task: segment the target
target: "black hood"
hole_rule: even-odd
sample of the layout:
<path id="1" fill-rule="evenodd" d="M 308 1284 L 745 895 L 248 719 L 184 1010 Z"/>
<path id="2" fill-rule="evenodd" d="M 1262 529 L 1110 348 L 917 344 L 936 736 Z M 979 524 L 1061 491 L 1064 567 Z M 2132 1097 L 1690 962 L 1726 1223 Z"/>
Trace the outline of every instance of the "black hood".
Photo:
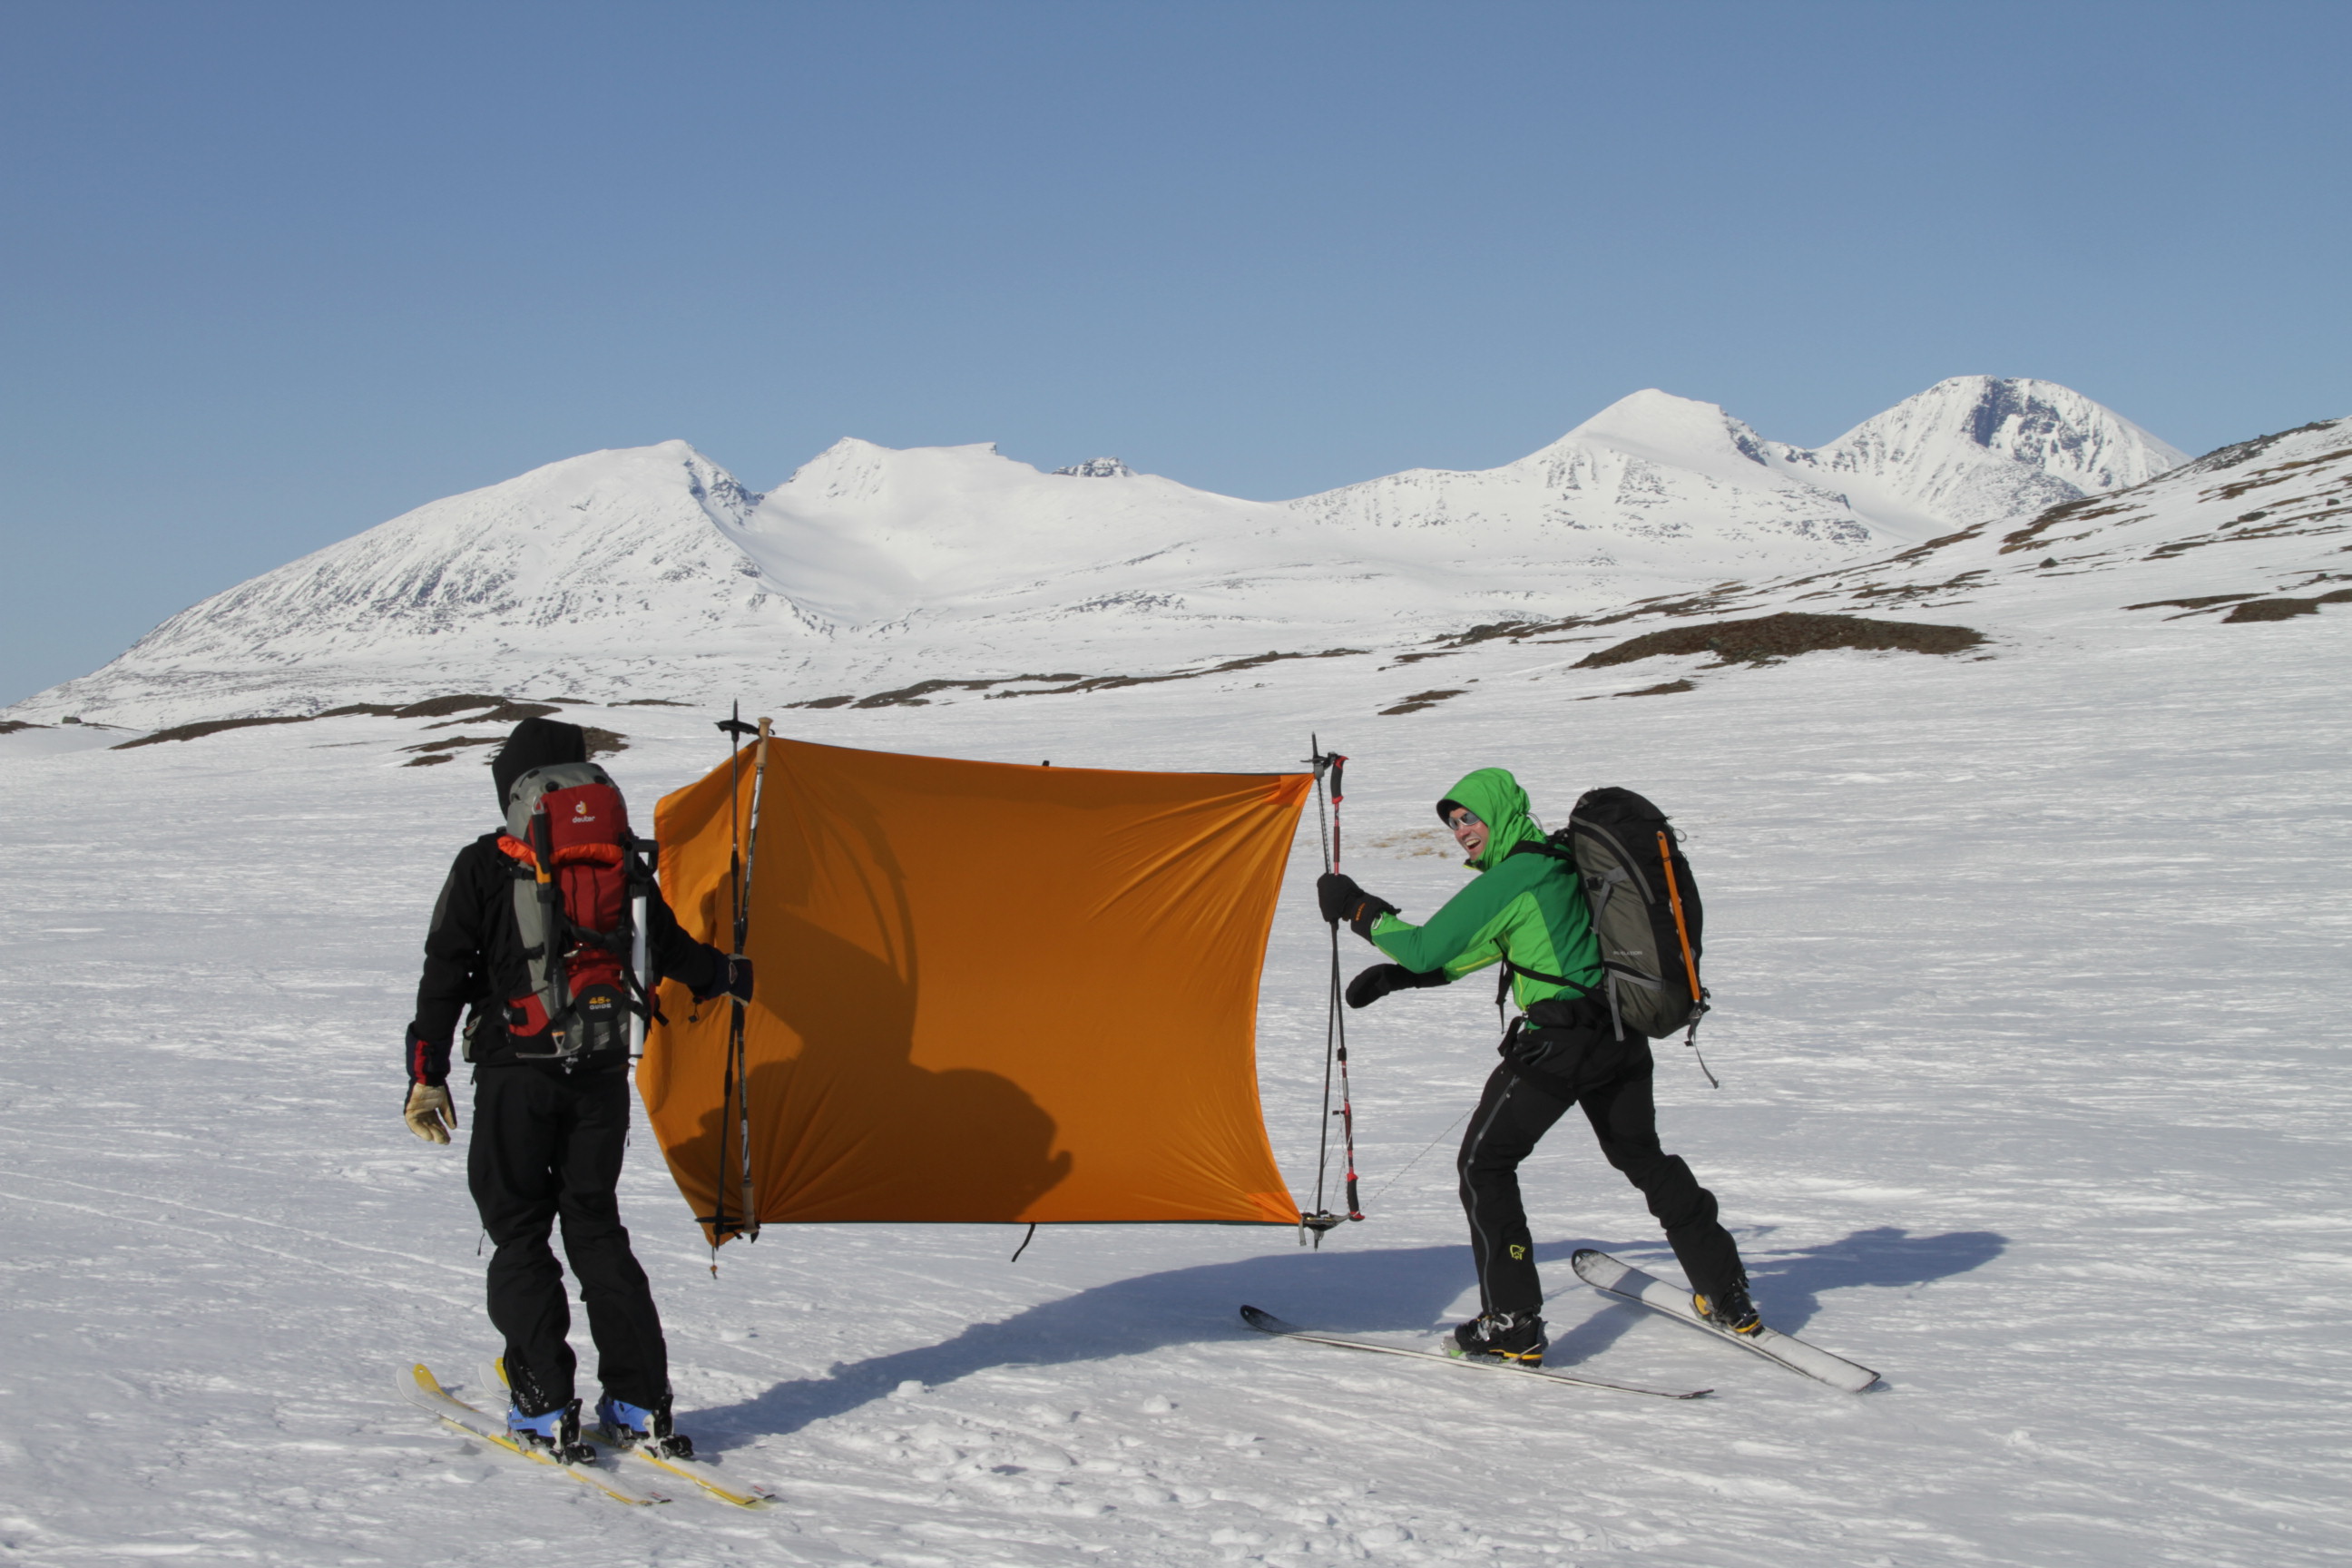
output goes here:
<path id="1" fill-rule="evenodd" d="M 507 809 L 514 783 L 529 771 L 546 766 L 588 761 L 585 735 L 581 726 L 533 716 L 520 721 L 490 764 L 502 814 Z"/>

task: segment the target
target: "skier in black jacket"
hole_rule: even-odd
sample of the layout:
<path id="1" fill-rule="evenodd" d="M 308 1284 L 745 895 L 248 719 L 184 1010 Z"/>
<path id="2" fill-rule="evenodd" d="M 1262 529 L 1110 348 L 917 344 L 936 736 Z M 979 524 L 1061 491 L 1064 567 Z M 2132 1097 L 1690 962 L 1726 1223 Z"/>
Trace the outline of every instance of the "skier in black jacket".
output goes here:
<path id="1" fill-rule="evenodd" d="M 513 906 L 517 868 L 492 831 L 459 851 L 432 914 L 415 1020 L 407 1030 L 405 1122 L 419 1137 L 446 1145 L 457 1122 L 446 1083 L 453 1037 L 467 1008 L 475 1087 L 468 1184 L 494 1252 L 488 1272 L 488 1312 L 505 1339 L 504 1365 L 512 1396 L 508 1426 L 517 1437 L 570 1457 L 578 1450 L 580 1419 L 563 1279 L 548 1240 L 560 1219 L 565 1256 L 578 1282 L 599 1358 L 599 1422 L 618 1439 L 646 1442 L 670 1455 L 690 1453 L 690 1444 L 673 1431 L 666 1344 L 650 1288 L 620 1221 L 615 1191 L 629 1120 L 627 1054 L 624 1048 L 557 1061 L 519 1058 L 500 1005 L 532 989 Z M 685 934 L 656 888 L 646 889 L 645 926 L 654 973 L 683 981 L 699 1000 L 728 993 L 751 997 L 751 966 Z M 530 717 L 519 724 L 491 764 L 502 812 L 517 780 L 536 768 L 587 760 L 584 731 L 568 723 Z"/>

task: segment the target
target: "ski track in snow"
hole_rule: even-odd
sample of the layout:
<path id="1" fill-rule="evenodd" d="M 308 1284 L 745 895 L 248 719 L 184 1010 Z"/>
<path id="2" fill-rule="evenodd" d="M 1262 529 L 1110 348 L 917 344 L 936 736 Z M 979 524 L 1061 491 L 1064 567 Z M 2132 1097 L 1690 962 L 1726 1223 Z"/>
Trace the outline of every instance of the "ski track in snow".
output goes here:
<path id="1" fill-rule="evenodd" d="M 1418 919 L 1460 883 L 1429 803 L 1471 765 L 1511 765 L 1554 819 L 1591 784 L 1637 786 L 1684 826 L 1708 903 L 1711 1091 L 1675 1042 L 1659 1045 L 1661 1120 L 1741 1237 L 1769 1321 L 1885 1372 L 1880 1392 L 1841 1395 L 1580 1287 L 1568 1257 L 1592 1244 L 1672 1276 L 1654 1226 L 1571 1115 L 1525 1168 L 1559 1365 L 1719 1392 L 1690 1405 L 1585 1393 L 1265 1341 L 1236 1320 L 1244 1300 L 1308 1324 L 1422 1343 L 1474 1303 L 1447 1132 L 1494 1059 L 1487 984 L 1398 996 L 1350 1019 L 1363 1188 L 1372 1217 L 1308 1251 L 1275 1228 L 1055 1227 L 1010 1265 L 1018 1226 L 780 1226 L 709 1263 L 648 1138 L 633 1148 L 623 1204 L 667 1320 L 685 1424 L 730 1479 L 772 1485 L 782 1506 L 745 1515 L 688 1495 L 662 1510 L 626 1511 L 437 1428 L 391 1396 L 393 1369 L 418 1358 L 461 1384 L 491 1344 L 461 1154 L 411 1139 L 395 1114 L 419 938 L 447 858 L 489 816 L 479 761 L 405 770 L 392 720 L 245 731 L 121 753 L 0 751 L 7 1054 L 0 1062 L 1 1560 L 499 1564 L 527 1555 L 688 1564 L 1600 1563 L 1625 1552 L 1664 1564 L 2323 1564 L 2347 1553 L 2348 1234 L 2343 956 L 2352 929 L 2341 633 L 2333 617 L 2269 626 L 2134 627 L 2032 640 L 1988 661 L 1837 653 L 1710 680 L 1671 702 L 1569 700 L 1668 677 L 1529 668 L 1531 649 L 1475 647 L 1447 665 L 1447 685 L 1480 677 L 1478 701 L 1375 719 L 1400 677 L 1307 661 L 1234 679 L 1032 701 L 792 714 L 793 734 L 840 743 L 1065 765 L 1293 767 L 1311 729 L 1350 755 L 1347 867 Z M 1269 1128 L 1298 1198 L 1312 1201 L 1327 946 L 1312 911 L 1310 808 L 1269 958 L 1259 1047 Z M 705 712 L 634 708 L 614 771 L 640 810 L 720 757 Z"/>

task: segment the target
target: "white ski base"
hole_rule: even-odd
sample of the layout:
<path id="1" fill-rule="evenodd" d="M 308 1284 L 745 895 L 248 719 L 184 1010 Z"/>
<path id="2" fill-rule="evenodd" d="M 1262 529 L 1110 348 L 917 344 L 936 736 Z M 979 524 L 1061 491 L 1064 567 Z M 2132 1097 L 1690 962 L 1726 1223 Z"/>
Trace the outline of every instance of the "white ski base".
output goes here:
<path id="1" fill-rule="evenodd" d="M 1735 1334 L 1704 1320 L 1695 1310 L 1688 1293 L 1597 1249 L 1577 1250 L 1571 1263 L 1580 1278 L 1603 1293 L 1652 1308 L 1799 1373 L 1851 1393 L 1862 1393 L 1879 1382 L 1879 1373 L 1766 1326 L 1752 1335 Z"/>
<path id="2" fill-rule="evenodd" d="M 1458 1367 L 1514 1373 L 1561 1384 L 1678 1400 L 1696 1399 L 1712 1394 L 1711 1388 L 1690 1391 L 1662 1389 L 1596 1379 L 1549 1369 L 1449 1356 L 1442 1352 L 1392 1345 L 1366 1339 L 1326 1333 L 1292 1324 L 1254 1307 L 1245 1305 L 1239 1310 L 1245 1324 L 1270 1335 L 1352 1350 L 1431 1361 Z"/>

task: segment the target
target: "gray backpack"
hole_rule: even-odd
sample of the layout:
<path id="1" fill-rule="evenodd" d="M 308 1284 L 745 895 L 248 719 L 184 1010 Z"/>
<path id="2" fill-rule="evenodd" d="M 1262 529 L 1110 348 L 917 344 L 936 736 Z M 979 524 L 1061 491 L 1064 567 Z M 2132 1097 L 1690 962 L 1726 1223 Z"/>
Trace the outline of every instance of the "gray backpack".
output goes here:
<path id="1" fill-rule="evenodd" d="M 1618 1039 L 1629 1029 L 1655 1039 L 1686 1028 L 1692 1044 L 1710 995 L 1698 979 L 1704 917 L 1697 888 L 1670 823 L 1652 803 L 1629 789 L 1607 787 L 1589 791 L 1576 802 L 1568 826 L 1549 836 L 1539 852 L 1571 862 L 1580 874 L 1604 969 L 1603 987 Z"/>

